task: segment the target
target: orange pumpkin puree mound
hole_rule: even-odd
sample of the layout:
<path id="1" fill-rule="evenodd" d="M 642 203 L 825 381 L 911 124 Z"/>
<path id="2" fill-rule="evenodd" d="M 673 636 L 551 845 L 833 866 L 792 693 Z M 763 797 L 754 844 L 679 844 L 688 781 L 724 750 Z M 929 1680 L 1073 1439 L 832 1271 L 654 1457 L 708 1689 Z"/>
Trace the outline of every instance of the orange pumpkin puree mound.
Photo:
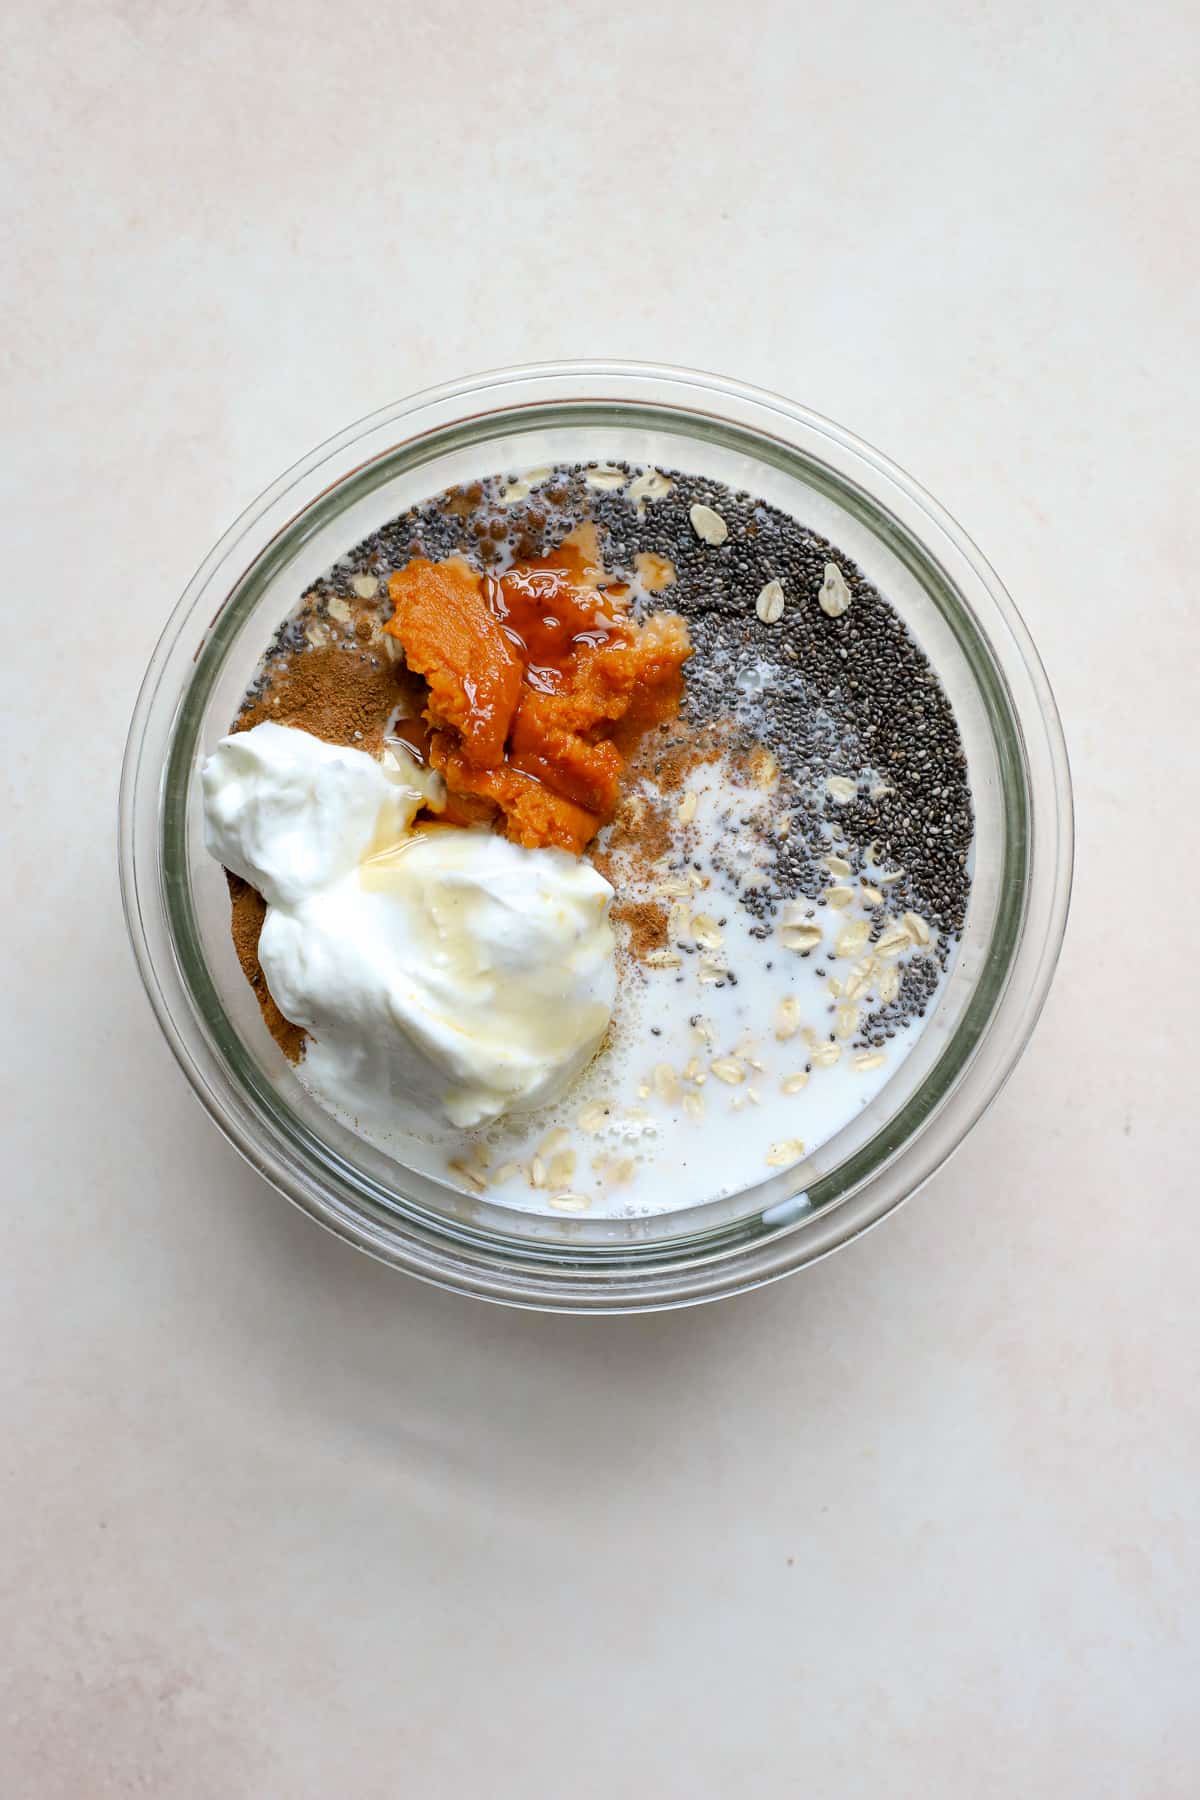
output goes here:
<path id="1" fill-rule="evenodd" d="M 682 691 L 682 665 L 691 652 L 684 620 L 659 612 L 640 625 L 629 616 L 627 588 L 596 585 L 600 573 L 569 540 L 552 556 L 516 565 L 502 576 L 483 575 L 459 557 L 437 564 L 418 558 L 390 577 L 389 593 L 396 611 L 385 629 L 399 640 L 409 666 L 426 678 L 430 760 L 446 779 L 449 797 L 447 817 L 463 823 L 490 818 L 513 840 L 528 847 L 557 846 L 579 853 L 615 811 L 626 754 L 643 731 L 675 714 Z"/>
<path id="2" fill-rule="evenodd" d="M 385 629 L 401 641 L 409 667 L 424 677 L 430 689 L 429 719 L 457 731 L 467 763 L 486 769 L 503 760 L 504 746 L 520 694 L 523 668 L 499 624 L 481 600 L 478 578 L 464 559 L 456 558 L 437 564 L 419 558 L 391 580 L 389 591 L 396 610 Z"/>

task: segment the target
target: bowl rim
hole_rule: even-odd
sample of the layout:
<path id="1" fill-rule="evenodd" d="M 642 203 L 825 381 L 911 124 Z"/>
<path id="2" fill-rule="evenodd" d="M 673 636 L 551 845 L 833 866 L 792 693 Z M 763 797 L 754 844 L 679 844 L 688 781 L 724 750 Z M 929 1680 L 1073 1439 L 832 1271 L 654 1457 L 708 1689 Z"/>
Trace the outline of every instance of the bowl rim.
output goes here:
<path id="1" fill-rule="evenodd" d="M 430 388 L 361 418 L 298 460 L 247 506 L 204 559 L 168 618 L 143 680 L 132 718 L 122 774 L 119 816 L 119 863 L 125 916 L 139 973 L 167 1041 L 202 1103 L 234 1148 L 276 1188 L 337 1235 L 377 1258 L 435 1284 L 491 1300 L 543 1310 L 620 1312 L 691 1304 L 762 1284 L 822 1258 L 880 1221 L 939 1169 L 1000 1091 L 1020 1056 L 1044 1003 L 1065 930 L 1073 869 L 1073 825 L 1069 768 L 1062 728 L 1044 670 L 1020 614 L 989 564 L 951 516 L 897 465 L 841 426 L 781 396 L 720 376 L 654 364 L 589 360 L 502 368 Z M 183 663 L 195 664 L 230 599 L 274 542 L 378 458 L 352 462 L 327 482 L 328 466 L 384 429 L 394 451 L 509 410 L 546 411 L 558 403 L 591 402 L 606 407 L 632 400 L 684 413 L 719 407 L 711 416 L 762 439 L 767 424 L 793 452 L 817 448 L 842 459 L 840 478 L 864 470 L 951 551 L 1007 635 L 1000 661 L 1020 739 L 1030 809 L 1023 911 L 1011 965 L 977 1047 L 990 1053 L 968 1099 L 956 1086 L 953 1125 L 942 1108 L 870 1181 L 824 1212 L 778 1217 L 750 1243 L 739 1241 L 679 1263 L 614 1251 L 606 1261 L 568 1271 L 520 1247 L 498 1271 L 487 1250 L 503 1240 L 487 1234 L 474 1246 L 457 1232 L 421 1231 L 412 1220 L 398 1242 L 396 1224 L 357 1211 L 273 1154 L 243 1097 L 230 1094 L 228 1076 L 189 1011 L 161 891 L 170 874 L 154 864 L 169 756 L 146 767 L 150 739 L 171 746 L 189 680 L 173 693 L 167 678 Z M 216 580 L 254 535 L 263 539 L 226 592 Z M 195 655 L 187 655 L 200 609 L 221 596 Z M 889 515 L 888 503 L 873 487 L 872 504 Z M 908 1159 L 908 1172 L 897 1181 L 896 1161 Z M 1002 1011 L 1007 1013 L 1003 1043 L 996 1029 Z M 297 508 L 297 491 L 317 484 Z M 955 587 L 969 616 L 976 610 Z"/>

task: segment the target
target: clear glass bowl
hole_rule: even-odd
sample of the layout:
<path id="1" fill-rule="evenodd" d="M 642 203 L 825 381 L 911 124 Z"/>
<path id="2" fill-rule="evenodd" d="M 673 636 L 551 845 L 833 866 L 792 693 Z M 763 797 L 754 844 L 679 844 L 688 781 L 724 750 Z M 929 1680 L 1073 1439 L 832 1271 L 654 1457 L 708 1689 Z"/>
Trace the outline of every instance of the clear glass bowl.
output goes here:
<path id="1" fill-rule="evenodd" d="M 872 1226 L 939 1168 L 997 1093 L 1022 1051 L 1045 999 L 1065 927 L 1073 858 L 1068 758 L 1051 692 L 1028 633 L 995 574 L 949 516 L 896 466 L 839 427 L 788 401 L 719 377 L 646 365 L 589 362 L 515 368 L 428 391 L 352 426 L 284 474 L 219 541 L 188 586 L 157 647 L 136 706 L 122 776 L 119 859 L 128 927 L 143 981 L 171 1048 L 216 1124 L 256 1170 L 310 1215 L 359 1248 L 419 1277 L 491 1300 L 544 1309 L 615 1312 L 689 1304 L 749 1288 L 808 1264 Z M 931 658 L 955 709 L 968 759 L 977 818 L 976 875 L 962 942 L 937 1008 L 915 1047 L 875 1102 L 802 1165 L 713 1204 L 629 1220 L 533 1216 L 467 1197 L 372 1150 L 315 1105 L 269 1037 L 232 950 L 224 875 L 204 851 L 197 767 L 229 725 L 261 652 L 306 585 L 348 548 L 392 517 L 449 485 L 503 470 L 591 459 L 640 461 L 710 475 L 778 505 L 840 546 L 892 602 Z"/>

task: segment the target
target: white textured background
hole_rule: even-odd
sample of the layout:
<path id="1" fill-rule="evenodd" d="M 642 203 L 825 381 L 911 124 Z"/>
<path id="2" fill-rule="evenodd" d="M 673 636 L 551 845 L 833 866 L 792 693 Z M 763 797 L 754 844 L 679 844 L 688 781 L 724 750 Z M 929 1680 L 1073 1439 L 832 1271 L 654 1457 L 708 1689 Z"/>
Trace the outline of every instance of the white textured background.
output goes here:
<path id="1" fill-rule="evenodd" d="M 1189 1799 L 1200 1790 L 1197 947 L 1198 482 L 1197 17 L 1193 5 L 1066 1 L 590 4 L 10 0 L 0 21 L 3 432 L 5 893 L 0 1355 L 0 1794 L 7 1800 L 604 1796 Z M 1061 973 L 1032 1050 L 950 1170 L 872 1237 L 804 1277 L 694 1315 L 584 1322 L 509 1314 L 445 1296 L 372 1266 L 319 1232 L 241 1167 L 196 1106 L 157 1035 L 123 940 L 113 858 L 117 769 L 136 685 L 169 606 L 216 535 L 282 467 L 342 424 L 419 386 L 503 362 L 567 355 L 634 355 L 714 368 L 801 398 L 891 452 L 951 508 L 994 560 L 1024 611 L 1056 683 L 1074 756 L 1081 830 L 1077 897 Z"/>

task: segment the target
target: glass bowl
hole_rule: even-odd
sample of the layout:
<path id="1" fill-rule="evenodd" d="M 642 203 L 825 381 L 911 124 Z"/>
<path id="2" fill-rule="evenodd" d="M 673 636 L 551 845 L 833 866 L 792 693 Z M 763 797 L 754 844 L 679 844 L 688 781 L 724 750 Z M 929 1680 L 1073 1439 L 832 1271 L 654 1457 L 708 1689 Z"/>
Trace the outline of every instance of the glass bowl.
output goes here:
<path id="1" fill-rule="evenodd" d="M 192 579 L 160 639 L 137 702 L 125 755 L 120 806 L 120 864 L 127 923 L 141 975 L 165 1036 L 203 1104 L 238 1152 L 283 1194 L 348 1242 L 415 1276 L 493 1301 L 551 1310 L 617 1312 L 691 1304 L 749 1288 L 809 1264 L 871 1227 L 935 1173 L 996 1095 L 1025 1045 L 1045 999 L 1065 928 L 1072 863 L 1070 780 L 1061 729 L 1046 677 L 1025 627 L 992 569 L 946 513 L 894 464 L 838 426 L 774 395 L 714 376 L 647 365 L 587 362 L 513 368 L 428 391 L 353 425 L 290 469 L 226 533 Z M 894 605 L 934 664 L 959 720 L 976 810 L 975 880 L 961 943 L 936 1008 L 914 1048 L 874 1102 L 801 1165 L 712 1204 L 629 1219 L 536 1216 L 469 1197 L 370 1148 L 313 1103 L 268 1035 L 232 949 L 224 874 L 204 850 L 197 768 L 229 725 L 263 649 L 306 586 L 339 556 L 390 518 L 442 489 L 498 471 L 584 460 L 646 462 L 714 477 L 781 507 L 843 549 Z"/>

